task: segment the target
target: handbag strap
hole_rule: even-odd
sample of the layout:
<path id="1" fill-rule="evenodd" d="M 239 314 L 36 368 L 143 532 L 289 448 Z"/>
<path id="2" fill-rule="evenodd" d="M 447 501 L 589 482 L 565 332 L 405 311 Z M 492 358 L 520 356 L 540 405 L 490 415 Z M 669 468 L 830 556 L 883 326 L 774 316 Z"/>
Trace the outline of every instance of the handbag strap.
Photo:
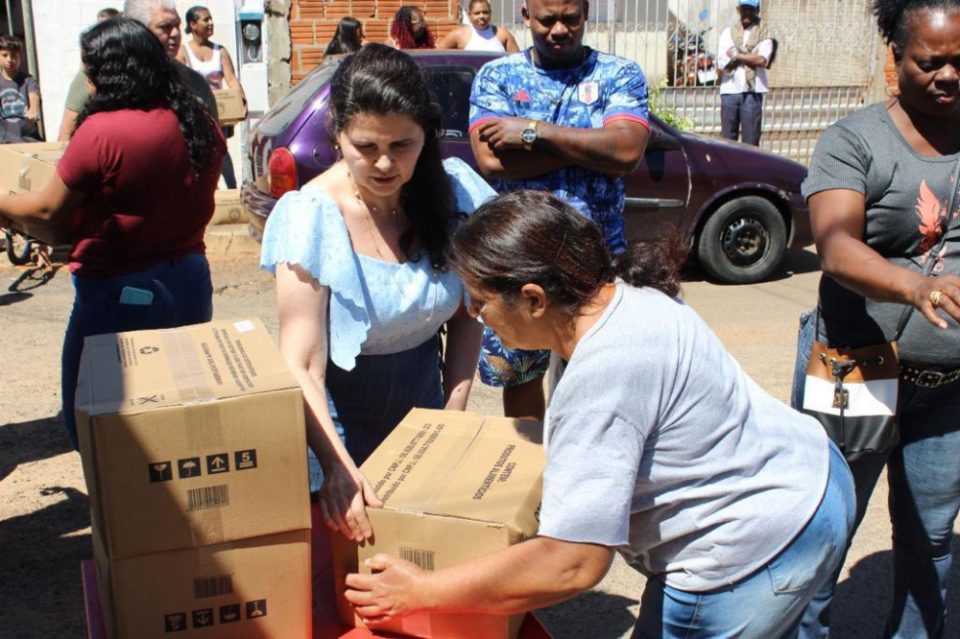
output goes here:
<path id="1" fill-rule="evenodd" d="M 946 212 L 946 219 L 942 233 L 936 245 L 931 251 L 931 259 L 928 260 L 922 272 L 923 277 L 929 277 L 937 261 L 937 257 L 940 253 L 945 243 L 949 229 L 949 223 L 952 218 L 960 191 L 960 157 L 951 177 L 954 185 Z M 894 337 L 892 341 L 898 341 L 902 334 L 915 308 L 913 305 L 907 305 L 901 314 Z"/>

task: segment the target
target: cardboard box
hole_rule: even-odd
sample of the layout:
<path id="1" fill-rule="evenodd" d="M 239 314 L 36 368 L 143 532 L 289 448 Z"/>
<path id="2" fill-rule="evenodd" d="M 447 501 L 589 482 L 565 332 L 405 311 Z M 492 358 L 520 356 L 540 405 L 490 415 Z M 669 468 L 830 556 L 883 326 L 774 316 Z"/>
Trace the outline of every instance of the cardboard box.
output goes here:
<path id="1" fill-rule="evenodd" d="M 242 205 L 240 189 L 219 189 L 214 192 L 215 209 L 209 225 L 228 224 L 234 224 L 246 222 L 246 216 Z"/>
<path id="2" fill-rule="evenodd" d="M 301 390 L 263 325 L 257 320 L 215 322 L 180 328 L 93 336 L 85 341 L 77 393 L 76 411 L 81 454 L 94 525 L 107 557 L 115 559 L 310 528 L 304 412 Z"/>
<path id="3" fill-rule="evenodd" d="M 542 426 L 539 422 L 488 417 L 471 413 L 414 409 L 360 468 L 385 504 L 382 509 L 367 509 L 374 531 L 374 542 L 359 546 L 334 534 L 334 570 L 339 613 L 343 623 L 361 624 L 343 597 L 345 575 L 350 572 L 369 572 L 362 562 L 381 551 L 408 560 L 428 570 L 439 569 L 492 553 L 536 535 L 545 459 L 542 447 Z M 416 614 L 379 628 L 416 637 L 449 638 L 478 637 L 496 639 L 516 637 L 523 615 L 508 617 L 468 615 Z"/>
<path id="4" fill-rule="evenodd" d="M 247 109 L 241 90 L 229 89 L 222 89 L 213 91 L 217 106 L 219 118 L 219 122 L 223 125 L 231 125 L 236 124 L 245 120 L 247 116 Z"/>
<path id="5" fill-rule="evenodd" d="M 268 637 L 291 639 L 310 639 L 312 635 L 310 552 L 310 530 L 303 530 L 209 546 L 111 560 L 95 540 L 94 551 L 98 574 L 99 594 L 110 639 L 165 639 L 172 636 L 182 639 L 225 637 L 233 639 L 261 639 Z"/>
<path id="6" fill-rule="evenodd" d="M 43 188 L 56 173 L 56 164 L 62 156 L 68 143 L 62 142 L 38 142 L 0 145 L 0 188 L 7 192 L 16 192 L 37 191 Z"/>
<path id="7" fill-rule="evenodd" d="M 0 192 L 17 193 L 39 190 L 46 186 L 56 173 L 56 164 L 62 156 L 66 146 L 65 142 L 39 143 L 0 144 Z M 17 223 L 14 227 L 28 235 L 52 245 L 69 244 L 71 234 L 67 224 L 64 228 L 42 227 Z"/>

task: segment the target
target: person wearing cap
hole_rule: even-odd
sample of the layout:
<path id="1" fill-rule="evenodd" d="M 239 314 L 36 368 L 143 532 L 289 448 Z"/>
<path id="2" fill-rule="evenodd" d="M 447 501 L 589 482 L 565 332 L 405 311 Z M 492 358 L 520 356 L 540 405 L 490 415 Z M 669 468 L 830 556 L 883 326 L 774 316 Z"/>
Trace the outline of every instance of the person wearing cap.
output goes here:
<path id="1" fill-rule="evenodd" d="M 775 41 L 761 22 L 759 0 L 738 0 L 737 10 L 739 18 L 732 26 L 724 30 L 719 41 L 718 64 L 724 72 L 720 87 L 722 137 L 758 146 L 761 134 L 763 95 L 769 91 L 766 69 L 770 64 L 775 50 Z"/>

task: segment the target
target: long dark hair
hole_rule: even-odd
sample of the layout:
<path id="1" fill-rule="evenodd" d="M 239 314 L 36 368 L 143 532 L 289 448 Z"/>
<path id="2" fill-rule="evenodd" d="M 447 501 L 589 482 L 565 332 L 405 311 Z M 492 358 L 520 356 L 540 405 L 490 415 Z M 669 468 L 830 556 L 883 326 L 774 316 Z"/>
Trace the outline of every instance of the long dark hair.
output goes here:
<path id="1" fill-rule="evenodd" d="M 325 56 L 334 54 L 351 53 L 358 51 L 362 45 L 362 22 L 356 18 L 350 17 L 343 17 L 339 21 L 333 37 L 324 52 Z"/>
<path id="2" fill-rule="evenodd" d="M 508 306 L 515 304 L 522 286 L 531 282 L 543 288 L 553 306 L 569 317 L 574 317 L 599 291 L 602 286 L 619 278 L 636 287 L 652 287 L 673 297 L 681 291 L 679 270 L 688 253 L 678 233 L 660 240 L 638 242 L 612 260 L 601 231 L 595 223 L 552 194 L 536 191 L 513 191 L 498 196 L 479 207 L 452 235 L 447 259 L 470 287 L 500 295 Z"/>
<path id="3" fill-rule="evenodd" d="M 390 29 L 390 36 L 400 49 L 435 49 L 435 43 L 434 36 L 426 24 L 420 38 L 414 38 L 412 21 L 413 13 L 422 12 L 420 8 L 413 6 L 402 6 L 396 13 Z"/>
<path id="4" fill-rule="evenodd" d="M 877 19 L 879 29 L 886 42 L 894 46 L 894 53 L 898 62 L 911 34 L 910 14 L 921 9 L 935 9 L 956 10 L 960 9 L 960 0 L 874 0 L 873 11 Z"/>
<path id="5" fill-rule="evenodd" d="M 176 69 L 156 36 L 138 21 L 126 18 L 116 18 L 97 24 L 82 34 L 80 40 L 81 56 L 85 72 L 95 88 L 95 93 L 89 97 L 78 116 L 75 129 L 79 128 L 88 117 L 97 113 L 128 109 L 147 110 L 165 106 L 175 113 L 187 146 L 192 167 L 198 176 L 209 168 L 214 157 L 214 151 L 224 144 L 216 131 L 217 126 L 202 100 L 183 85 Z"/>
<path id="6" fill-rule="evenodd" d="M 432 98 L 420 67 L 406 54 L 391 47 L 374 43 L 347 57 L 338 68 L 331 81 L 330 131 L 334 138 L 345 129 L 352 117 L 358 114 L 379 115 L 405 115 L 415 121 L 424 131 L 424 144 L 411 178 L 403 187 L 403 210 L 410 223 L 409 229 L 401 238 L 401 246 L 408 255 L 414 238 L 418 240 L 429 257 L 434 269 L 446 268 L 445 249 L 449 239 L 449 228 L 455 216 L 451 184 L 443 166 L 438 134 L 442 126 L 441 108 Z"/>

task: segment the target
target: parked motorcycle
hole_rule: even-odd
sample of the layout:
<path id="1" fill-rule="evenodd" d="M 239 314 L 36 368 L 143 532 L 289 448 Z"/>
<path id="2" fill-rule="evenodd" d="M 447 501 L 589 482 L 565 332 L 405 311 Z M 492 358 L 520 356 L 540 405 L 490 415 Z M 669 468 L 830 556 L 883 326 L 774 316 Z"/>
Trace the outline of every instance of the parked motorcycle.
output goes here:
<path id="1" fill-rule="evenodd" d="M 707 27 L 699 31 L 684 34 L 678 33 L 673 36 L 672 48 L 675 65 L 674 69 L 673 86 L 713 86 L 717 84 L 719 75 L 714 56 L 706 51 L 706 41 L 705 36 L 713 27 Z"/>

